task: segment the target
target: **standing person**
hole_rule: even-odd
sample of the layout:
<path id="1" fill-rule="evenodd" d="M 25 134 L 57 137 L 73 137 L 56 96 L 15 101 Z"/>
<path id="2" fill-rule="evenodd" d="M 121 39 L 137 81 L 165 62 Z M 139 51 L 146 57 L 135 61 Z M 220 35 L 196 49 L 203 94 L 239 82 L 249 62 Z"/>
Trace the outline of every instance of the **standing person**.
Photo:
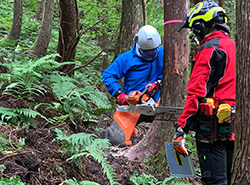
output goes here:
<path id="1" fill-rule="evenodd" d="M 102 77 L 103 81 L 106 86 L 109 93 L 116 98 L 116 103 L 119 105 L 128 105 L 127 100 L 127 95 L 132 91 L 143 91 L 147 85 L 148 88 L 147 93 L 153 95 L 155 101 L 158 101 L 160 94 L 160 86 L 162 77 L 163 59 L 163 49 L 161 46 L 161 39 L 159 34 L 155 28 L 149 25 L 147 25 L 140 28 L 139 32 L 135 35 L 132 49 L 118 56 L 110 66 L 103 72 Z M 139 123 L 145 121 L 152 122 L 154 118 L 153 116 L 148 116 L 127 112 L 116 111 L 113 117 L 113 120 L 110 127 L 107 128 L 106 133 L 106 138 L 108 138 L 113 145 L 126 146 L 133 144 L 130 139 L 132 135 L 137 135 L 137 132 L 134 127 Z M 117 82 L 123 77 L 123 84 L 122 89 Z"/>
<path id="2" fill-rule="evenodd" d="M 183 112 L 180 116 L 176 125 L 176 132 L 173 138 L 173 143 L 174 149 L 185 156 L 189 154 L 188 150 L 185 146 L 185 137 L 189 130 L 196 131 L 196 142 L 203 183 L 207 185 L 229 185 L 231 177 L 230 170 L 231 170 L 234 144 L 234 134 L 233 111 L 235 104 L 235 89 L 236 67 L 236 59 L 235 42 L 229 38 L 230 30 L 227 24 L 227 17 L 223 8 L 219 7 L 215 2 L 208 0 L 199 3 L 189 10 L 183 22 L 180 26 L 177 31 L 181 31 L 184 28 L 189 28 L 194 33 L 200 44 L 200 46 L 193 58 L 194 63 L 187 89 L 187 95 Z"/>

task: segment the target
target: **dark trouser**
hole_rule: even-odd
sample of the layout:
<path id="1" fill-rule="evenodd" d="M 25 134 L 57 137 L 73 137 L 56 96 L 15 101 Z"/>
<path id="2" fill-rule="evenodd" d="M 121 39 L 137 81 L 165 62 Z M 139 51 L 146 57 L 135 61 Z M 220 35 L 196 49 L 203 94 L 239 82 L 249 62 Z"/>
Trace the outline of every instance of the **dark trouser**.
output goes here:
<path id="1" fill-rule="evenodd" d="M 154 116 L 140 115 L 140 116 L 137 122 L 136 126 L 140 123 L 145 122 L 152 123 L 154 120 L 155 116 Z"/>
<path id="2" fill-rule="evenodd" d="M 206 143 L 198 141 L 197 142 L 197 149 L 199 160 L 201 170 L 202 180 L 203 184 L 208 185 L 230 185 L 231 179 L 231 171 L 233 156 L 234 145 L 234 141 L 217 141 L 213 143 Z"/>

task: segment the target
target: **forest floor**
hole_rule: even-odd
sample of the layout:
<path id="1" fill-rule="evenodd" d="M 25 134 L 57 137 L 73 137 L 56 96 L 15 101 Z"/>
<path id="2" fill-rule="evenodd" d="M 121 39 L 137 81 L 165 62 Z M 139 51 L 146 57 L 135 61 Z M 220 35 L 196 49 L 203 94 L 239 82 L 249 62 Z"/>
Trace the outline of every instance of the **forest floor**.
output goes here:
<path id="1" fill-rule="evenodd" d="M 6 169 L 4 170 L 0 170 L 0 177 L 7 177 L 9 178 L 18 175 L 25 184 L 30 185 L 61 185 L 64 180 L 76 178 L 80 182 L 84 180 L 94 181 L 102 185 L 108 185 L 109 181 L 104 173 L 100 164 L 90 156 L 81 158 L 81 169 L 73 163 L 66 160 L 72 155 L 63 153 L 57 143 L 52 141 L 56 136 L 54 129 L 57 128 L 61 128 L 69 134 L 79 133 L 83 132 L 88 133 L 92 133 L 103 139 L 104 137 L 105 128 L 109 126 L 111 122 L 111 116 L 113 112 L 107 112 L 100 116 L 98 122 L 88 122 L 73 124 L 69 122 L 58 125 L 53 125 L 41 120 L 37 120 L 36 123 L 37 127 L 35 128 L 20 129 L 16 127 L 0 124 L 0 133 L 4 133 L 7 134 L 10 146 L 14 150 L 7 152 L 0 152 L 0 164 L 5 165 Z M 155 174 L 149 173 L 148 167 L 143 163 L 136 161 L 130 161 L 122 156 L 117 156 L 114 154 L 121 150 L 126 150 L 126 148 L 111 147 L 104 152 L 110 164 L 115 171 L 116 175 L 116 182 L 122 185 L 127 185 L 131 184 L 130 177 L 134 172 L 141 174 L 149 174 L 154 176 L 158 181 L 162 181 L 171 175 L 165 166 L 160 175 L 157 171 Z M 0 105 L 7 108 L 20 107 L 27 107 L 27 102 L 15 99 L 9 96 L 3 95 L 0 98 Z M 138 141 L 140 141 L 150 127 L 146 124 L 141 123 L 138 127 L 139 132 Z M 183 179 L 188 184 L 195 184 L 200 181 L 199 176 L 195 179 Z M 58 116 L 58 112 L 47 111 L 45 116 L 48 118 L 51 117 Z M 25 145 L 20 149 L 17 145 L 20 138 L 25 138 Z"/>

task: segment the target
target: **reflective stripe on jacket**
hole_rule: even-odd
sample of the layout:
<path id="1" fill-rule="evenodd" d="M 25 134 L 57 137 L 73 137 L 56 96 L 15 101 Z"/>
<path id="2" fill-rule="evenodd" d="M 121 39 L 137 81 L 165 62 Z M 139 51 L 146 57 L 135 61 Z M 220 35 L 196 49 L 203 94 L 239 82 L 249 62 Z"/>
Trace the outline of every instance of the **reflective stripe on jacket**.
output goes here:
<path id="1" fill-rule="evenodd" d="M 236 67 L 236 55 L 235 42 L 227 35 L 221 31 L 215 31 L 209 35 L 203 40 L 194 57 L 194 65 L 187 88 L 187 96 L 185 102 L 183 113 L 179 116 L 178 124 L 185 129 L 189 130 L 192 124 L 192 123 L 196 121 L 196 113 L 198 109 L 198 97 L 213 97 L 216 101 L 227 103 L 232 106 L 235 106 L 235 89 Z"/>
<path id="2" fill-rule="evenodd" d="M 143 91 L 147 83 L 154 82 L 162 78 L 163 60 L 163 54 L 164 52 L 162 47 L 160 47 L 160 51 L 156 59 L 149 61 L 145 60 L 136 54 L 136 48 L 134 43 L 132 49 L 118 56 L 115 60 L 107 69 L 103 71 L 102 79 L 107 88 L 107 91 L 113 96 L 121 88 L 123 93 L 127 94 L 131 91 Z M 123 86 L 122 89 L 118 83 L 117 83 L 119 79 L 123 78 L 124 77 Z M 159 93 L 156 93 L 155 100 L 157 101 L 159 97 Z"/>

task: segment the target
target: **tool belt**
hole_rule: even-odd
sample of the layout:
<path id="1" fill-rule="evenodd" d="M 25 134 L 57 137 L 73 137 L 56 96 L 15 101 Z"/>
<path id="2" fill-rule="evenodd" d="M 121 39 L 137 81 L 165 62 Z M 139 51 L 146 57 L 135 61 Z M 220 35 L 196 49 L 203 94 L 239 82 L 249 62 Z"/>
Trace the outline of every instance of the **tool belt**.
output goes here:
<path id="1" fill-rule="evenodd" d="M 218 107 L 214 107 L 213 100 L 209 98 L 207 99 L 206 99 L 205 103 L 201 103 L 199 104 L 198 121 L 198 129 L 196 133 L 197 135 L 197 140 L 199 141 L 206 142 L 223 141 L 231 139 L 231 135 L 234 131 L 234 121 L 235 109 L 230 106 L 230 105 L 223 103 L 221 103 Z"/>

